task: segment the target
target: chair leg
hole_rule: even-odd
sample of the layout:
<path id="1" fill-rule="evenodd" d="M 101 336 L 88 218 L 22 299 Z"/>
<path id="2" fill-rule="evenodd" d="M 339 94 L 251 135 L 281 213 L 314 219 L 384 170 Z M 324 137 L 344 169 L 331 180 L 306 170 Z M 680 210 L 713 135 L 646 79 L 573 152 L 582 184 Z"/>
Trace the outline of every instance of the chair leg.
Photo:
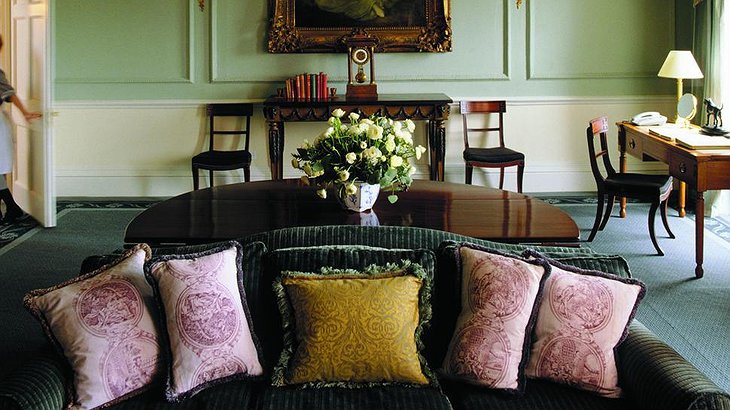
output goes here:
<path id="1" fill-rule="evenodd" d="M 662 219 L 665 229 L 669 236 L 669 238 L 673 239 L 676 237 L 670 229 L 667 218 L 668 203 L 668 199 L 666 199 L 662 202 L 661 207 L 661 215 Z"/>
<path id="2" fill-rule="evenodd" d="M 524 163 L 521 164 L 517 166 L 517 183 L 518 193 L 522 193 L 523 191 L 523 181 L 524 167 Z"/>
<path id="3" fill-rule="evenodd" d="M 586 241 L 591 242 L 594 238 L 599 229 L 600 224 L 603 213 L 604 197 L 605 196 L 603 192 L 599 192 L 597 198 L 598 202 L 597 203 L 597 208 L 595 220 L 594 224 L 588 239 Z"/>
<path id="4" fill-rule="evenodd" d="M 248 166 L 243 168 L 244 172 L 244 182 L 250 182 L 250 166 L 249 168 Z"/>
<path id="5" fill-rule="evenodd" d="M 209 187 L 211 187 L 211 189 L 214 185 L 214 174 L 213 170 L 209 170 Z"/>
<path id="6" fill-rule="evenodd" d="M 652 202 L 649 212 L 648 220 L 649 230 L 650 236 L 653 244 L 659 256 L 664 256 L 664 253 L 660 247 L 656 239 L 654 226 L 655 222 L 655 216 L 657 209 L 660 205 L 658 200 Z"/>
<path id="7" fill-rule="evenodd" d="M 467 165 L 466 164 L 465 171 L 465 184 L 469 184 L 470 185 L 472 184 L 472 180 L 473 166 Z"/>
<path id="8" fill-rule="evenodd" d="M 615 195 L 609 195 L 606 210 L 604 215 L 603 220 L 599 228 L 599 230 L 603 230 L 605 227 L 611 215 L 615 200 Z"/>
<path id="9" fill-rule="evenodd" d="M 192 168 L 193 184 L 193 188 L 194 190 L 198 190 L 199 188 L 199 176 L 198 167 L 197 167 L 193 165 Z"/>
<path id="10" fill-rule="evenodd" d="M 499 189 L 503 189 L 504 184 L 504 180 L 505 168 L 503 167 L 501 168 L 500 169 L 499 188 Z"/>

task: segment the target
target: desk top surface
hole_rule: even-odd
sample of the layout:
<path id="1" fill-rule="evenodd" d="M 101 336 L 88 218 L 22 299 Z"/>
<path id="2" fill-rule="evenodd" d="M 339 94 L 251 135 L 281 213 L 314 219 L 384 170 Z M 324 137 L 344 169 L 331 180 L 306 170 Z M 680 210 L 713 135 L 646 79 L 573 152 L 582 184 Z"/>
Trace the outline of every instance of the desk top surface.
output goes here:
<path id="1" fill-rule="evenodd" d="M 573 220 L 557 207 L 522 194 L 491 188 L 453 183 L 422 180 L 415 180 L 408 191 L 398 193 L 399 200 L 392 205 L 387 198 L 390 192 L 383 191 L 371 212 L 355 213 L 341 209 L 331 190 L 329 199 L 322 200 L 315 194 L 316 187 L 305 186 L 298 180 L 260 181 L 225 185 L 189 192 L 157 204 L 140 214 L 128 225 L 125 236 L 126 243 L 147 242 L 155 244 L 168 243 L 208 243 L 232 239 L 280 228 L 298 226 L 346 225 L 378 225 L 413 226 L 442 230 L 478 238 L 512 242 L 576 242 L 579 238 L 579 229 Z"/>
<path id="2" fill-rule="evenodd" d="M 703 160 L 720 159 L 724 161 L 730 159 L 730 148 L 700 148 L 694 149 L 678 144 L 675 140 L 670 140 L 651 134 L 649 130 L 652 127 L 646 126 L 638 126 L 627 121 L 617 123 L 618 126 L 636 135 L 640 135 L 644 138 L 649 139 L 658 143 L 656 146 L 663 146 L 670 150 L 688 155 L 699 160 Z M 710 138 L 717 138 L 727 142 L 726 137 L 720 136 Z"/>

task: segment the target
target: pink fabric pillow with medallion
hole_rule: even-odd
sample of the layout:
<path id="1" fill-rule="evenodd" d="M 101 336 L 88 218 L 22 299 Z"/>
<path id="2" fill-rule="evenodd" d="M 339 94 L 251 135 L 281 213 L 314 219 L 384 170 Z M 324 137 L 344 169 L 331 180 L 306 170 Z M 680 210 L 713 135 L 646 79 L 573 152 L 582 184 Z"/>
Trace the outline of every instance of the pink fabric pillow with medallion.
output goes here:
<path id="1" fill-rule="evenodd" d="M 89 409 L 109 406 L 144 391 L 159 375 L 160 352 L 155 321 L 150 314 L 155 312 L 152 289 L 145 280 L 143 266 L 151 251 L 147 245 L 138 245 L 121 255 L 120 259 L 93 272 L 83 275 L 51 288 L 31 291 L 24 297 L 24 305 L 41 323 L 48 336 L 69 362 L 73 375 L 70 407 L 78 409 Z"/>
<path id="2" fill-rule="evenodd" d="M 462 245 L 458 249 L 462 279 L 461 290 L 461 312 L 443 364 L 443 371 L 446 376 L 459 379 L 469 383 L 514 393 L 524 392 L 524 369 L 542 284 L 549 273 L 549 267 L 545 261 L 524 259 L 499 253 L 471 245 Z"/>
<path id="3" fill-rule="evenodd" d="M 242 276 L 241 268 L 242 252 L 239 244 L 232 242 L 223 246 L 199 253 L 184 255 L 168 255 L 155 258 L 147 263 L 145 271 L 152 283 L 165 316 L 164 322 L 169 343 L 169 371 L 166 394 L 168 401 L 180 401 L 191 396 L 203 389 L 229 380 L 255 377 L 263 374 L 262 367 L 243 288 L 238 286 Z"/>
<path id="4" fill-rule="evenodd" d="M 571 385 L 607 397 L 621 397 L 621 390 L 618 384 L 618 372 L 616 367 L 614 350 L 627 334 L 629 325 L 646 290 L 644 284 L 637 280 L 615 276 L 600 272 L 584 270 L 549 260 L 552 267 L 552 274 L 547 280 L 535 330 L 535 336 L 526 373 L 530 378 L 542 378 Z M 541 257 L 535 253 L 530 256 Z"/>

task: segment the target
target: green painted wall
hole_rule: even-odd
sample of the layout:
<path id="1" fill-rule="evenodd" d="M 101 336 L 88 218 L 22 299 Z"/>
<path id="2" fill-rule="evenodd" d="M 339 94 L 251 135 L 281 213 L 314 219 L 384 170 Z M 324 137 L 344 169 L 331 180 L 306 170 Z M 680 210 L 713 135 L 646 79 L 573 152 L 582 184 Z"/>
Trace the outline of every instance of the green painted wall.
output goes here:
<path id="1" fill-rule="evenodd" d="M 376 54 L 377 79 L 380 93 L 417 92 L 444 92 L 454 97 L 515 96 L 612 96 L 673 94 L 674 82 L 657 78 L 656 74 L 668 51 L 678 45 L 687 44 L 691 8 L 663 0 L 527 0 L 519 11 L 512 0 L 452 0 L 453 52 L 440 54 L 426 53 Z M 327 71 L 341 90 L 346 71 L 344 54 L 268 54 L 265 49 L 268 20 L 267 2 L 263 0 L 217 0 L 209 2 L 205 11 L 200 11 L 195 0 L 75 0 L 54 2 L 55 96 L 58 101 L 91 100 L 260 99 L 274 92 L 284 79 L 296 73 Z"/>

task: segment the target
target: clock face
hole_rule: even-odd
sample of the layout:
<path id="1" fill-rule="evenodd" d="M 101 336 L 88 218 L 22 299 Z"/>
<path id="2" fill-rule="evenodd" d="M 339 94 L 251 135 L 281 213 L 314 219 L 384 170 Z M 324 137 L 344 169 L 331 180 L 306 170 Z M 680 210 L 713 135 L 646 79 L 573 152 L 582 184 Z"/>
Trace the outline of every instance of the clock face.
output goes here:
<path id="1" fill-rule="evenodd" d="M 364 48 L 355 48 L 352 52 L 351 57 L 352 61 L 357 64 L 360 65 L 367 63 L 370 57 L 370 54 L 368 50 Z"/>

